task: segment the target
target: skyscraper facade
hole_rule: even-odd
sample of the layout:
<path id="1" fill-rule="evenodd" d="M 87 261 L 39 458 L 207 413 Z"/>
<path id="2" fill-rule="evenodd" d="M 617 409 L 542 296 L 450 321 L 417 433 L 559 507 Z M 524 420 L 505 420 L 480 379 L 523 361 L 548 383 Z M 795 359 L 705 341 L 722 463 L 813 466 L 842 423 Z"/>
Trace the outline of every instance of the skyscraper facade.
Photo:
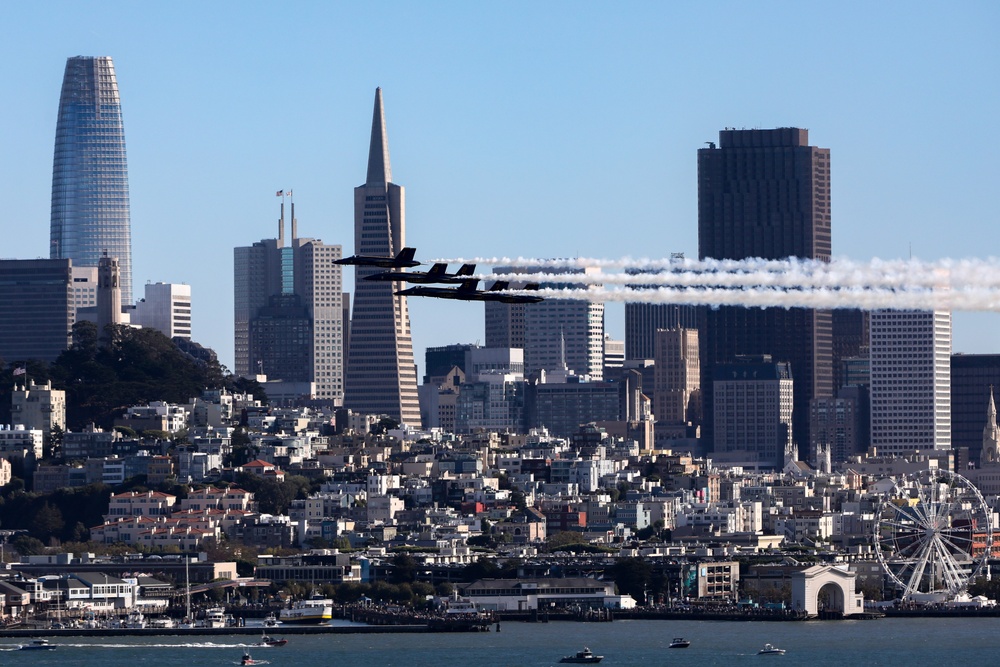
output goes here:
<path id="1" fill-rule="evenodd" d="M 398 283 L 364 280 L 368 276 L 383 270 L 373 267 L 355 266 L 355 288 L 345 384 L 344 406 L 361 413 L 384 415 L 416 428 L 421 426 L 416 373 L 406 296 L 396 295 Z M 395 256 L 405 245 L 405 190 L 392 180 L 381 88 L 376 90 L 366 183 L 355 189 L 355 254 Z"/>
<path id="2" fill-rule="evenodd" d="M 965 448 L 969 449 L 969 460 L 979 461 L 982 442 L 984 416 L 991 392 L 1000 391 L 1000 354 L 953 354 L 951 360 L 951 395 L 952 445 L 953 449 Z"/>
<path id="3" fill-rule="evenodd" d="M 655 379 L 653 413 L 657 421 L 667 424 L 685 424 L 689 422 L 700 422 L 700 400 L 701 380 L 698 341 L 698 331 L 694 329 L 678 328 L 656 330 L 656 348 L 654 352 L 655 366 L 654 375 Z"/>
<path id="4" fill-rule="evenodd" d="M 341 246 L 324 244 L 320 239 L 297 238 L 297 226 L 293 203 L 291 209 L 291 240 L 286 242 L 284 208 L 282 204 L 278 238 L 262 240 L 250 246 L 234 248 L 234 345 L 236 374 L 245 377 L 263 374 L 271 380 L 293 383 L 313 383 L 311 398 L 339 406 L 343 398 L 344 325 L 342 317 L 342 267 L 334 263 L 343 256 Z"/>
<path id="5" fill-rule="evenodd" d="M 33 260 L 0 260 L 0 324 L 0 359 L 7 364 L 19 364 L 30 359 L 52 362 L 69 346 L 76 313 L 73 287 L 72 262 L 68 260 L 37 259 Z"/>
<path id="6" fill-rule="evenodd" d="M 791 432 L 793 408 L 794 384 L 789 363 L 773 363 L 768 355 L 741 357 L 735 363 L 715 365 L 712 385 L 716 400 L 714 404 L 714 422 L 716 427 L 715 452 L 720 459 L 768 468 L 781 468 L 787 455 L 795 456 Z"/>
<path id="7" fill-rule="evenodd" d="M 951 450 L 951 315 L 945 311 L 878 310 L 870 314 L 871 368 L 871 445 L 881 455 L 901 455 L 917 450 Z"/>
<path id="8" fill-rule="evenodd" d="M 698 329 L 698 310 L 695 305 L 675 304 L 629 303 L 625 302 L 625 358 L 629 360 L 640 359 L 651 359 L 655 358 L 657 331 L 661 329 Z"/>
<path id="9" fill-rule="evenodd" d="M 591 381 L 602 381 L 604 376 L 604 303 L 581 300 L 560 299 L 528 304 L 485 303 L 485 324 L 487 347 L 524 348 L 525 374 L 536 377 L 540 371 L 569 370 L 580 376 L 587 375 Z M 535 266 L 498 266 L 493 268 L 495 274 L 563 273 L 567 275 L 566 283 L 546 284 L 546 288 L 573 284 L 572 273 L 597 274 L 600 269 L 593 267 L 582 269 L 554 269 Z"/>
<path id="10" fill-rule="evenodd" d="M 145 284 L 145 297 L 138 301 L 131 315 L 131 323 L 146 328 L 157 329 L 170 338 L 178 337 L 191 339 L 191 285 L 156 282 Z"/>
<path id="11" fill-rule="evenodd" d="M 699 258 L 725 259 L 783 259 L 791 257 L 830 261 L 831 249 L 830 151 L 808 145 L 808 131 L 794 127 L 768 130 L 721 130 L 718 143 L 698 151 Z M 803 445 L 809 441 L 809 404 L 814 397 L 832 396 L 832 316 L 829 310 L 723 307 L 716 309 L 702 309 L 699 327 L 703 379 L 714 377 L 716 364 L 731 363 L 737 356 L 770 354 L 775 362 L 788 362 L 794 381 L 793 439 Z M 703 396 L 704 415 L 703 436 L 709 443 L 718 443 L 713 421 L 715 416 L 713 392 L 707 389 Z"/>
<path id="12" fill-rule="evenodd" d="M 55 259 L 70 258 L 76 266 L 97 266 L 101 257 L 108 256 L 117 259 L 120 269 L 121 297 L 124 304 L 132 304 L 132 276 L 129 193 L 126 152 L 121 108 L 114 66 L 111 57 L 78 57 L 67 59 L 59 104 L 53 164 L 50 234 L 50 258 Z"/>

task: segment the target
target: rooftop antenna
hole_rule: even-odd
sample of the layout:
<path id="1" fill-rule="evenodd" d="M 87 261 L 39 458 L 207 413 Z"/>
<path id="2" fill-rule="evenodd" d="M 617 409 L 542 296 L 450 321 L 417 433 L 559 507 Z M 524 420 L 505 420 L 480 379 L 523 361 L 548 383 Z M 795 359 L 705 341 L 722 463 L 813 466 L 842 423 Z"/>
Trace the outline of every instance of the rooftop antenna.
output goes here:
<path id="1" fill-rule="evenodd" d="M 280 248 L 284 246 L 284 199 L 285 193 L 283 189 L 276 192 L 276 196 L 281 197 L 282 199 L 280 211 L 278 239 L 277 240 L 277 246 Z"/>

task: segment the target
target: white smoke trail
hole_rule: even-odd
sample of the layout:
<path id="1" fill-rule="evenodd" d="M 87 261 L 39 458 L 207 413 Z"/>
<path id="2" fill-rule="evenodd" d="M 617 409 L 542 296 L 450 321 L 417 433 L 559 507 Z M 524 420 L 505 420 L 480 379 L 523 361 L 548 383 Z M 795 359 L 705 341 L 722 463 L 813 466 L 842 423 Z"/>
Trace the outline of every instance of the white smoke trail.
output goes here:
<path id="1" fill-rule="evenodd" d="M 589 288 L 545 289 L 534 291 L 515 291 L 515 293 L 532 294 L 548 298 L 582 300 L 597 302 L 616 301 L 638 303 L 701 305 L 716 307 L 722 306 L 836 309 L 842 308 L 963 311 L 987 311 L 1000 312 L 1000 291 L 986 288 L 973 288 L 958 290 L 915 289 L 901 290 L 878 288 L 810 289 L 783 289 L 767 287 L 754 287 L 739 289 L 689 287 L 685 288 L 664 287 L 640 290 L 594 286 Z"/>

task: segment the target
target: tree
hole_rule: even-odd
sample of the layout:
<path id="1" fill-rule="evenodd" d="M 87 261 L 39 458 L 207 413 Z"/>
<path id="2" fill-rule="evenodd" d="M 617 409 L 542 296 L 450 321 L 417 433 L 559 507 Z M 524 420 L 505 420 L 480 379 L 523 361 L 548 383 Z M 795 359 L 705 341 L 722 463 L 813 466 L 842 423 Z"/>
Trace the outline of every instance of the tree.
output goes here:
<path id="1" fill-rule="evenodd" d="M 646 605 L 646 594 L 652 579 L 652 567 L 644 560 L 637 558 L 625 558 L 620 560 L 606 571 L 606 575 L 615 582 L 620 594 L 629 594 L 642 605 Z"/>
<path id="2" fill-rule="evenodd" d="M 12 539 L 10 544 L 17 552 L 20 556 L 30 556 L 44 553 L 45 549 L 45 545 L 37 538 L 22 534 Z"/>
<path id="3" fill-rule="evenodd" d="M 582 533 L 571 531 L 558 531 L 549 536 L 546 542 L 546 546 L 549 551 L 554 551 L 564 546 L 576 544 L 587 544 L 588 542 Z"/>
<path id="4" fill-rule="evenodd" d="M 415 582 L 419 564 L 416 559 L 408 554 L 400 553 L 393 557 L 392 563 L 393 567 L 392 575 L 390 579 L 391 583 L 398 584 Z"/>
<path id="5" fill-rule="evenodd" d="M 65 522 L 61 511 L 58 507 L 46 502 L 36 511 L 32 519 L 30 533 L 33 537 L 37 537 L 41 540 L 58 540 L 65 526 Z"/>

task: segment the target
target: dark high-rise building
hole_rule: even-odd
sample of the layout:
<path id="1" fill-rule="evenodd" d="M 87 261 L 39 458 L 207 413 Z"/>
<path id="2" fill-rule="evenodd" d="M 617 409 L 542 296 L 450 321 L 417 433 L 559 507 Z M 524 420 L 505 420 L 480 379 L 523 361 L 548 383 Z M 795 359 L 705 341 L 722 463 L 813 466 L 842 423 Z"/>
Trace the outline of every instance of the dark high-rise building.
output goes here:
<path id="1" fill-rule="evenodd" d="M 699 259 L 783 259 L 791 257 L 829 261 L 831 254 L 830 150 L 808 145 L 808 131 L 792 127 L 769 130 L 721 130 L 718 144 L 698 150 Z M 702 378 L 714 377 L 716 364 L 730 363 L 739 355 L 770 354 L 775 362 L 789 362 L 794 382 L 793 438 L 802 445 L 809 442 L 809 405 L 812 398 L 832 396 L 832 313 L 810 309 L 720 307 L 702 310 L 699 323 Z M 703 396 L 705 422 L 702 433 L 709 443 L 715 443 L 713 418 L 715 413 L 712 391 L 707 386 Z"/>
<path id="2" fill-rule="evenodd" d="M 455 367 L 460 368 L 464 374 L 469 371 L 466 367 L 466 358 L 469 350 L 480 347 L 472 344 L 454 344 L 446 346 L 425 348 L 425 370 L 424 383 L 432 382 L 434 378 L 439 378 L 445 376 Z"/>
<path id="3" fill-rule="evenodd" d="M 71 332 L 75 319 L 75 304 L 71 261 L 67 259 L 54 260 L 37 259 L 33 260 L 0 260 L 0 349 L 0 361 L 9 365 L 20 364 L 30 359 L 53 362 L 71 343 Z"/>
<path id="4" fill-rule="evenodd" d="M 696 306 L 677 304 L 625 303 L 625 356 L 626 360 L 647 359 L 654 359 L 656 348 L 656 331 L 662 329 L 696 329 L 698 325 L 698 310 Z"/>
<path id="5" fill-rule="evenodd" d="M 60 98 L 55 141 L 51 200 L 50 255 L 52 259 L 72 258 L 74 266 L 96 267 L 102 256 L 117 258 L 119 265 L 122 304 L 132 304 L 132 277 L 129 192 L 125 143 L 121 108 L 114 66 L 110 57 L 78 57 L 67 59 Z"/>
<path id="6" fill-rule="evenodd" d="M 969 460 L 978 461 L 983 440 L 983 430 L 986 423 L 987 408 L 989 404 L 991 387 L 995 396 L 1000 390 L 1000 354 L 953 354 L 951 358 L 951 443 L 953 449 L 969 448 Z"/>
<path id="7" fill-rule="evenodd" d="M 364 280 L 368 276 L 385 269 L 355 265 L 355 288 L 345 385 L 344 406 L 360 413 L 385 415 L 416 428 L 421 426 L 416 374 L 406 296 L 396 295 L 398 283 Z M 381 88 L 376 91 L 366 184 L 355 188 L 355 254 L 392 257 L 405 246 L 405 193 L 403 187 L 392 182 Z"/>

